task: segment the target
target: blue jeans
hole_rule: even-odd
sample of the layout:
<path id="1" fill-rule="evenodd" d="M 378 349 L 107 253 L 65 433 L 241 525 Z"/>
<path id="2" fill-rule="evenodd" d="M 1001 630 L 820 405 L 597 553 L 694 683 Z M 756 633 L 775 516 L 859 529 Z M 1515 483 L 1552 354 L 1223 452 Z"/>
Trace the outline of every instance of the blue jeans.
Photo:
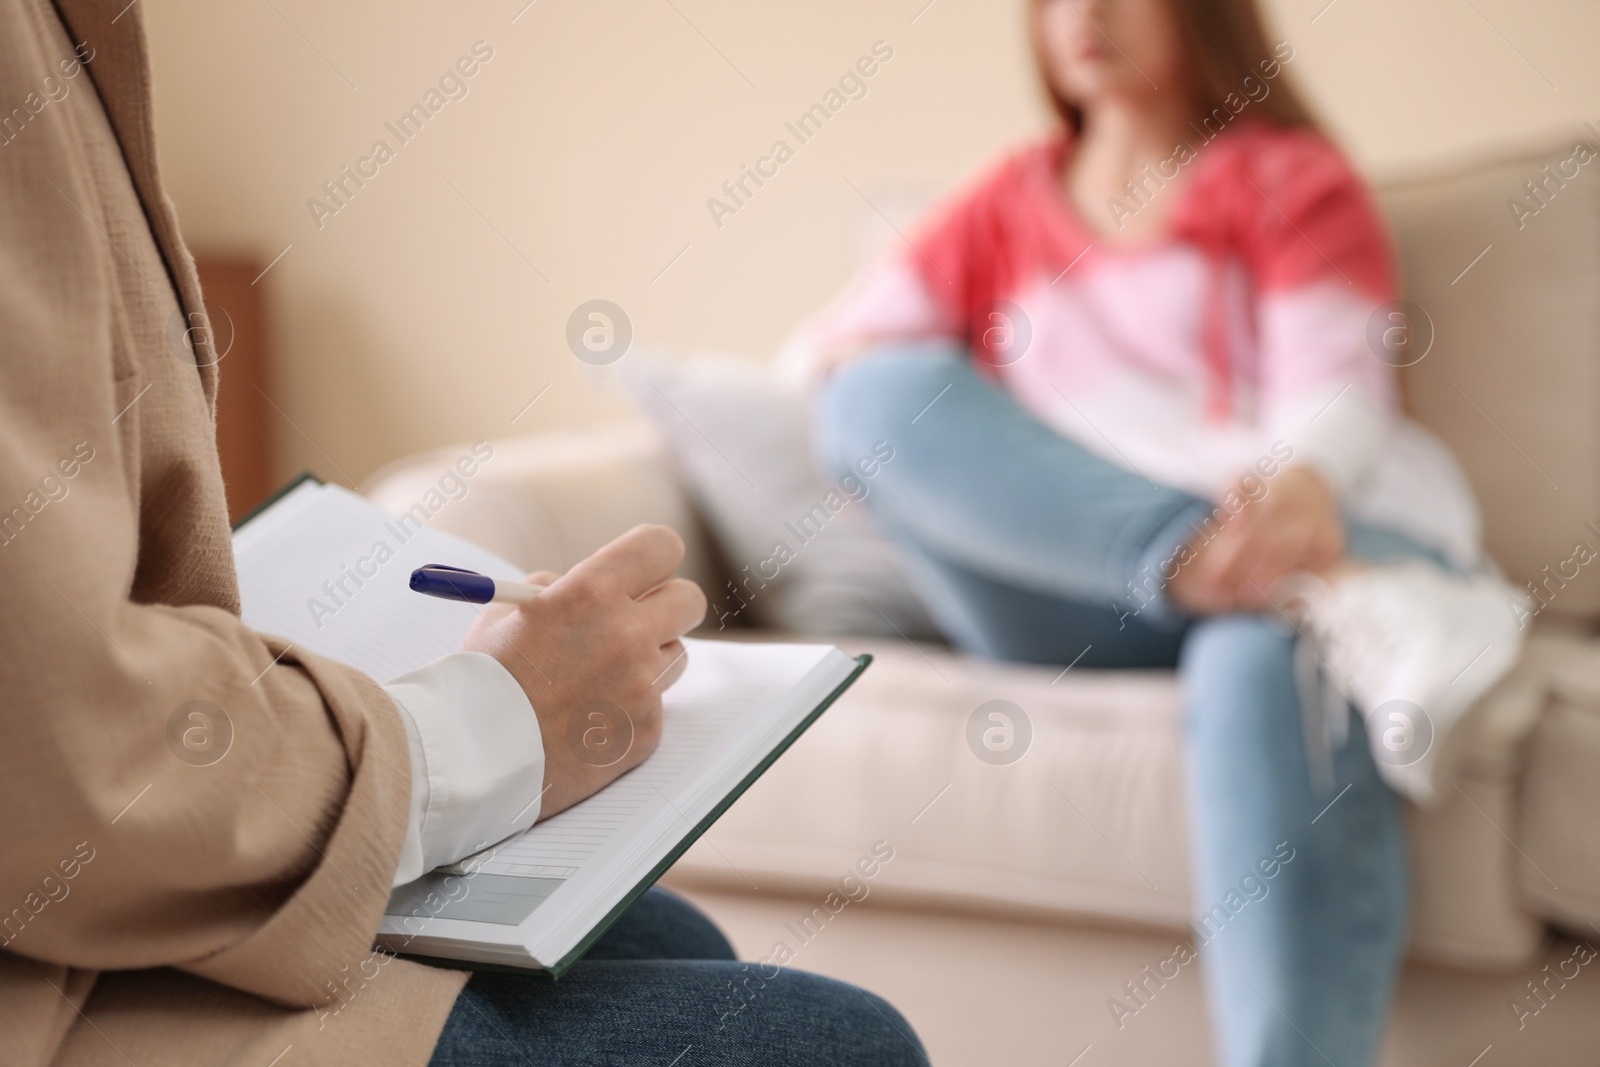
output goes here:
<path id="1" fill-rule="evenodd" d="M 625 913 L 579 963 L 556 983 L 539 977 L 482 972 L 471 977 L 447 1019 L 430 1067 L 639 1067 L 680 1063 L 682 1067 L 797 1067 L 827 1064 L 849 1067 L 926 1067 L 928 1060 L 911 1028 L 887 1002 L 852 986 L 803 973 L 736 961 L 732 948 L 710 920 L 680 898 L 653 888 Z"/>
<path id="2" fill-rule="evenodd" d="M 1209 503 L 1106 461 L 1035 420 L 949 344 L 931 343 L 886 347 L 837 373 L 819 400 L 819 447 L 826 463 L 840 472 L 883 440 L 895 450 L 873 480 L 867 501 L 874 515 L 906 551 L 914 578 L 940 628 L 965 651 L 1011 660 L 1101 668 L 1178 667 L 1186 690 L 1195 887 L 1202 914 L 1193 931 L 1208 989 L 1221 1063 L 1231 1067 L 1318 1063 L 1357 1067 L 1374 1063 L 1407 932 L 1408 860 L 1400 805 L 1378 776 L 1358 716 L 1349 716 L 1349 737 L 1320 775 L 1312 773 L 1296 683 L 1293 634 L 1255 614 L 1185 619 L 1162 596 L 1159 575 L 1213 509 Z M 1351 553 L 1373 559 L 1432 555 L 1394 533 L 1352 527 Z"/>

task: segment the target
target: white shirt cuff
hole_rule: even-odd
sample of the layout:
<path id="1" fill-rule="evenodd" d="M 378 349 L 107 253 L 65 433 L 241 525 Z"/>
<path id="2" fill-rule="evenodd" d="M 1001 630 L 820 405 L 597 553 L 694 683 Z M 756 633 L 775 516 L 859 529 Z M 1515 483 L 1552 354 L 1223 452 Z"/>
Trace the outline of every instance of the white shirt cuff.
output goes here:
<path id="1" fill-rule="evenodd" d="M 538 818 L 545 760 L 539 722 L 523 689 L 495 658 L 481 653 L 454 653 L 401 677 L 384 688 L 400 709 L 410 743 L 412 786 L 408 825 L 393 885 L 402 885 L 437 867 L 460 860 L 532 825 Z"/>

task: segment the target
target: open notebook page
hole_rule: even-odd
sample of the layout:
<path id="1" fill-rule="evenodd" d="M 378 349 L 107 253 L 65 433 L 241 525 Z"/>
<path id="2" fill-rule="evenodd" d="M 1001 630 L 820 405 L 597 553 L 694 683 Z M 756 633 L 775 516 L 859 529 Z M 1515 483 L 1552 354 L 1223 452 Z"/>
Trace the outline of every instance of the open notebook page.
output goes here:
<path id="1" fill-rule="evenodd" d="M 411 570 L 430 563 L 444 563 L 504 578 L 521 579 L 523 572 L 498 556 L 453 535 L 393 516 L 344 488 L 306 482 L 243 527 L 233 538 L 245 624 L 258 631 L 284 637 L 300 648 L 347 663 L 384 683 L 457 649 L 482 607 L 425 597 L 408 589 Z"/>
<path id="2" fill-rule="evenodd" d="M 466 864 L 464 875 L 438 872 L 396 892 L 380 930 L 380 943 L 396 951 L 522 965 L 553 965 L 638 884 L 854 671 L 856 663 L 832 646 L 743 644 L 690 640 L 688 671 L 665 696 L 662 737 L 652 757 L 599 793 Z"/>
<path id="3" fill-rule="evenodd" d="M 395 892 L 379 940 L 399 951 L 525 965 L 558 960 L 824 701 L 856 668 L 855 662 L 831 646 L 688 641 L 688 668 L 666 696 L 661 743 L 648 760 L 603 791 L 476 858 L 459 878 L 437 873 Z M 513 565 L 459 538 L 397 519 L 342 487 L 302 484 L 240 530 L 234 540 L 245 623 L 386 681 L 455 650 L 481 608 L 421 596 L 408 590 L 409 571 L 426 563 L 448 563 L 503 577 L 521 576 Z"/>

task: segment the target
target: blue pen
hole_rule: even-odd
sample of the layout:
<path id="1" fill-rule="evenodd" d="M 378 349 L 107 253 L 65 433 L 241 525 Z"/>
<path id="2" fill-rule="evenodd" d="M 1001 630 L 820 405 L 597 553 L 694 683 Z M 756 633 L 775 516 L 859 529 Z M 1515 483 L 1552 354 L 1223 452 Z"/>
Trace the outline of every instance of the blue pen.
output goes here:
<path id="1" fill-rule="evenodd" d="M 535 600 L 545 587 L 522 582 L 494 578 L 472 571 L 440 564 L 431 564 L 416 569 L 412 572 L 409 585 L 412 590 L 429 596 L 478 604 L 494 602 L 527 603 Z"/>

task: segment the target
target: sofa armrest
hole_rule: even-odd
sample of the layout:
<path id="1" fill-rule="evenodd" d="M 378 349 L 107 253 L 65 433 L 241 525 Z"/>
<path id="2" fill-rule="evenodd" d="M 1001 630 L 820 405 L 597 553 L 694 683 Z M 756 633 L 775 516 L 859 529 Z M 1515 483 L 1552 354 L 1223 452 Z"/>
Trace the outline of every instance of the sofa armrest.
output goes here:
<path id="1" fill-rule="evenodd" d="M 477 543 L 529 571 L 544 569 L 564 571 L 615 537 L 639 523 L 660 523 L 678 529 L 688 549 L 681 573 L 711 590 L 720 585 L 713 547 L 696 512 L 675 477 L 653 429 L 644 423 L 624 423 L 593 429 L 554 432 L 489 442 L 493 452 L 467 480 L 465 492 L 437 511 L 429 524 Z M 460 444 L 409 457 L 384 467 L 367 480 L 362 492 L 373 502 L 398 514 L 408 510 L 432 490 L 450 492 L 452 465 L 471 450 Z"/>

